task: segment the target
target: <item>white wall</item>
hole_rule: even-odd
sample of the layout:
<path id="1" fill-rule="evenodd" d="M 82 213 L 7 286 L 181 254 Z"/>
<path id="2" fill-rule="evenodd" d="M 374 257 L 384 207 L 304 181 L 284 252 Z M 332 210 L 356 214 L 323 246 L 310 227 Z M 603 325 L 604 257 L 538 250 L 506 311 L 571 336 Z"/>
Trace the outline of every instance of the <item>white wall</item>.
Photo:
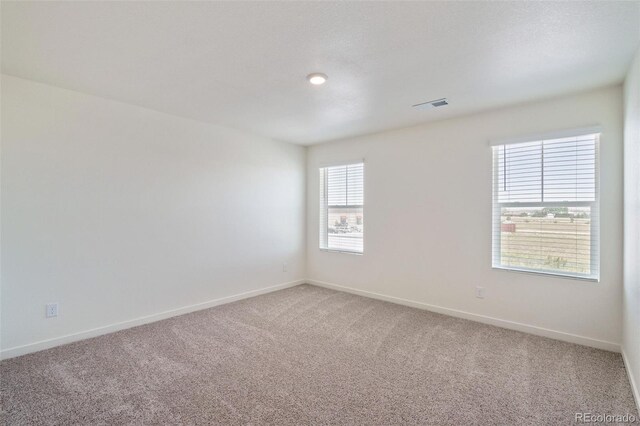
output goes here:
<path id="1" fill-rule="evenodd" d="M 344 286 L 356 291 L 392 296 L 414 305 L 427 304 L 447 309 L 441 311 L 618 351 L 621 338 L 622 261 L 622 90 L 617 86 L 571 96 L 356 138 L 311 147 L 308 152 L 307 199 L 307 274 L 312 282 Z M 601 142 L 601 283 L 491 270 L 491 176 L 492 160 L 489 140 L 599 124 L 603 127 Z M 365 246 L 363 256 L 326 252 L 318 250 L 318 168 L 322 163 L 365 158 Z M 556 333 L 465 314 L 476 314 L 560 332 Z M 476 285 L 486 287 L 486 299 L 475 298 Z"/>
<path id="2" fill-rule="evenodd" d="M 1 348 L 6 357 L 74 339 L 66 338 L 24 347 L 28 345 L 175 309 L 301 279 L 305 277 L 305 149 L 227 129 L 8 76 L 2 76 L 2 166 L 1 170 L 2 266 Z M 59 302 L 61 315 L 54 319 L 44 319 L 46 302 Z M 283 262 L 288 263 L 288 272 L 283 272 Z"/>
<path id="3" fill-rule="evenodd" d="M 624 283 L 623 306 L 623 350 L 632 379 L 637 403 L 640 407 L 640 48 L 625 80 L 624 93 L 624 115 L 625 119 L 624 138 Z"/>

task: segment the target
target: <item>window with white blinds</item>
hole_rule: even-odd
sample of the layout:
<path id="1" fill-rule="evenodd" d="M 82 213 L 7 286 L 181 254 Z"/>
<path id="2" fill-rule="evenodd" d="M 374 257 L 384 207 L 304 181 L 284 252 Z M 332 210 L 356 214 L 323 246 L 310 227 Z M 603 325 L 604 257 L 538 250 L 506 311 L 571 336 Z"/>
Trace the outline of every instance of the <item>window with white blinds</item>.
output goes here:
<path id="1" fill-rule="evenodd" d="M 356 253 L 363 253 L 363 245 L 364 225 L 363 221 L 364 203 L 364 163 L 359 163 L 333 166 L 320 168 L 320 249 Z"/>
<path id="2" fill-rule="evenodd" d="M 576 132 L 569 137 L 497 145 L 493 146 L 493 266 L 499 268 L 599 280 L 599 174 L 598 167 L 599 133 Z"/>

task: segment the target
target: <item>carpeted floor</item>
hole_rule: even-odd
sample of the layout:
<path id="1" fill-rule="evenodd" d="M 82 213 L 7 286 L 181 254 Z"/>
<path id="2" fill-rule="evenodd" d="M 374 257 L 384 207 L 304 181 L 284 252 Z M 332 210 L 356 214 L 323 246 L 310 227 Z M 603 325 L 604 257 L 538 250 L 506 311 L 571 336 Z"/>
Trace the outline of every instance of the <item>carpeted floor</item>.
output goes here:
<path id="1" fill-rule="evenodd" d="M 8 425 L 137 424 L 266 424 L 285 425 L 330 424 L 390 425 L 399 424 L 475 424 L 530 425 L 572 424 L 576 412 L 637 415 L 621 355 L 530 335 L 303 284 L 293 288 L 9 360 L 0 363 L 3 420 Z"/>

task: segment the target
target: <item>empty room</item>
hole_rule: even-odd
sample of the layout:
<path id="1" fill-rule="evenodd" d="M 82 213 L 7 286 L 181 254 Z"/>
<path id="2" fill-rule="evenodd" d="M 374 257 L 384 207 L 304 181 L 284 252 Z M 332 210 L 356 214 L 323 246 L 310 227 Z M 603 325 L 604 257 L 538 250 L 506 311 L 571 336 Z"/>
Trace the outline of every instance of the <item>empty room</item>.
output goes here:
<path id="1" fill-rule="evenodd" d="M 1 1 L 0 171 L 0 425 L 550 425 L 640 424 L 640 1 L 376 1 L 229 1 Z"/>

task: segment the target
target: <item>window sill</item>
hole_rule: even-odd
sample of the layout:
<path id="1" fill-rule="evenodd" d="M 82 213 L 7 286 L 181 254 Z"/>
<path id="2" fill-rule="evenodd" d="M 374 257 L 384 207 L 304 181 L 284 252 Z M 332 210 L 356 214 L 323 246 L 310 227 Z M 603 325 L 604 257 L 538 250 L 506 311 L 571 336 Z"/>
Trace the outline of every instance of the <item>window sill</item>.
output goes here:
<path id="1" fill-rule="evenodd" d="M 492 269 L 499 271 L 508 272 L 514 272 L 527 274 L 534 275 L 539 275 L 547 277 L 551 277 L 555 278 L 577 280 L 581 281 L 594 282 L 600 282 L 600 277 L 596 278 L 588 276 L 581 276 L 565 274 L 553 272 L 548 272 L 535 270 L 498 266 L 492 266 Z"/>
<path id="2" fill-rule="evenodd" d="M 320 251 L 325 252 L 335 253 L 348 254 L 362 256 L 363 254 L 363 252 L 352 251 L 344 250 L 340 250 L 330 249 L 320 248 Z"/>

